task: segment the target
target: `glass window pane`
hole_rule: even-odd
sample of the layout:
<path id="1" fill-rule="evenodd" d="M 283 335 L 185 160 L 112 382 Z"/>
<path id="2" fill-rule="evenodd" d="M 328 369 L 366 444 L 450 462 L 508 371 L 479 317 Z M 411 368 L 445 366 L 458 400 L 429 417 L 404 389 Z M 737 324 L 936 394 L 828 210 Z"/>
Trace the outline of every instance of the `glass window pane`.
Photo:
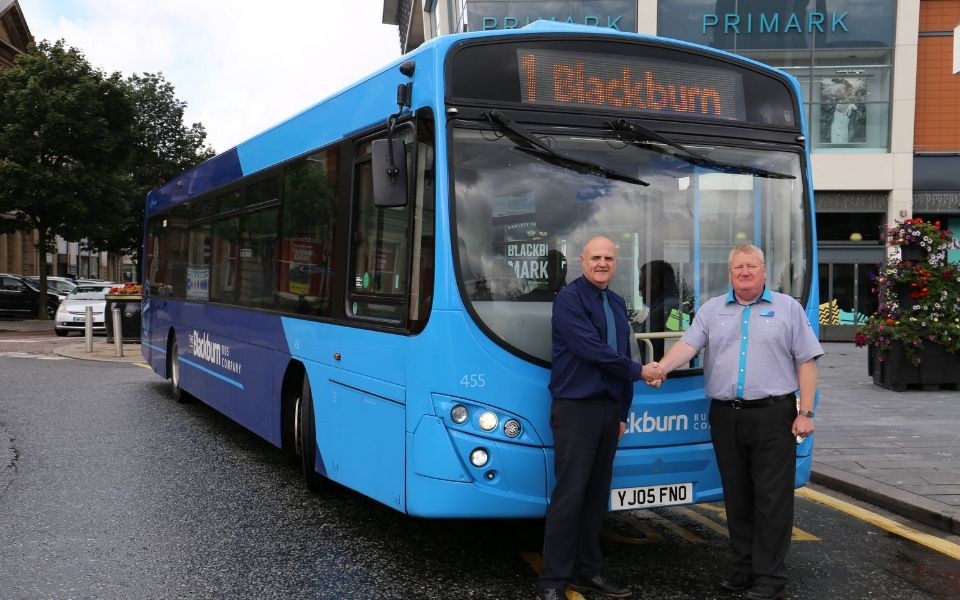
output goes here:
<path id="1" fill-rule="evenodd" d="M 234 303 L 236 298 L 238 249 L 239 217 L 234 217 L 224 220 L 218 221 L 213 224 L 212 247 L 212 269 L 210 299 L 219 302 Z"/>
<path id="2" fill-rule="evenodd" d="M 339 147 L 334 147 L 314 154 L 288 167 L 285 173 L 282 224 L 282 238 L 278 268 L 276 305 L 285 311 L 329 317 L 332 313 L 332 285 L 335 236 L 339 161 Z"/>
<path id="3" fill-rule="evenodd" d="M 241 221 L 239 260 L 240 289 L 237 301 L 242 305 L 260 307 L 273 307 L 274 301 L 275 277 L 277 262 L 278 209 L 274 208 L 243 215 Z"/>
<path id="4" fill-rule="evenodd" d="M 239 189 L 220 195 L 216 200 L 216 210 L 218 214 L 221 214 L 239 209 L 243 207 L 243 189 Z"/>
<path id="5" fill-rule="evenodd" d="M 728 290 L 727 261 L 730 248 L 739 243 L 752 242 L 765 249 L 769 284 L 773 289 L 800 298 L 805 285 L 806 228 L 799 154 L 699 144 L 694 149 L 721 162 L 748 165 L 794 175 L 798 179 L 770 179 L 711 171 L 691 164 L 656 145 L 618 145 L 605 138 L 550 132 L 550 145 L 559 151 L 642 179 L 651 184 L 647 187 L 578 172 L 516 149 L 508 138 L 459 128 L 454 132 L 455 200 L 458 265 L 464 297 L 487 327 L 511 346 L 543 360 L 550 360 L 551 298 L 560 287 L 580 275 L 579 253 L 584 243 L 595 234 L 606 234 L 618 244 L 617 274 L 611 286 L 626 299 L 631 316 L 638 330 L 682 331 L 699 304 Z M 658 291 L 651 282 L 641 281 L 642 270 L 653 269 L 658 260 L 669 265 L 672 274 L 661 273 L 659 281 L 672 280 L 675 284 Z M 647 319 L 662 302 L 670 305 L 659 318 Z M 657 293 L 671 296 L 661 301 Z"/>
<path id="6" fill-rule="evenodd" d="M 351 283 L 350 311 L 355 316 L 387 320 L 395 322 L 403 322 L 407 312 L 406 297 L 407 290 L 409 207 L 379 208 L 373 205 L 371 163 L 367 162 L 358 166 L 357 183 L 355 242 L 353 250 L 353 275 Z"/>
<path id="7" fill-rule="evenodd" d="M 247 206 L 253 207 L 258 205 L 275 201 L 279 201 L 281 181 L 279 177 L 272 177 L 250 185 L 247 189 Z"/>
<path id="8" fill-rule="evenodd" d="M 179 298 L 184 298 L 186 294 L 186 285 L 187 281 L 186 272 L 188 260 L 188 238 L 190 214 L 190 205 L 180 205 L 172 210 L 166 218 L 167 224 L 163 237 L 167 245 L 167 271 L 170 287 L 170 295 Z"/>
<path id="9" fill-rule="evenodd" d="M 211 250 L 212 246 L 211 235 L 211 226 L 207 224 L 192 227 L 190 232 L 189 251 L 189 261 L 187 269 L 187 281 L 186 298 L 196 300 L 209 300 L 209 289 L 211 265 Z"/>

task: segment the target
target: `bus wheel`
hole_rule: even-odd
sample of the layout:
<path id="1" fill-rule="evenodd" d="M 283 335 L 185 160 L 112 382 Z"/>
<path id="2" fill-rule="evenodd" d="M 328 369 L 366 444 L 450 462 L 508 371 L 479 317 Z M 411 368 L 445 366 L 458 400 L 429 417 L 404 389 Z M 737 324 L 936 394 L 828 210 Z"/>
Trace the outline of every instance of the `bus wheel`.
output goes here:
<path id="1" fill-rule="evenodd" d="M 182 404 L 188 400 L 187 394 L 181 387 L 179 355 L 177 341 L 174 335 L 169 344 L 167 372 L 169 376 L 170 384 L 170 393 L 173 399 Z"/>
<path id="2" fill-rule="evenodd" d="M 325 478 L 316 471 L 317 446 L 315 428 L 315 420 L 311 386 L 308 375 L 304 375 L 303 384 L 300 396 L 296 399 L 295 418 L 295 441 L 297 452 L 300 457 L 301 468 L 307 488 L 316 493 L 324 488 Z"/>

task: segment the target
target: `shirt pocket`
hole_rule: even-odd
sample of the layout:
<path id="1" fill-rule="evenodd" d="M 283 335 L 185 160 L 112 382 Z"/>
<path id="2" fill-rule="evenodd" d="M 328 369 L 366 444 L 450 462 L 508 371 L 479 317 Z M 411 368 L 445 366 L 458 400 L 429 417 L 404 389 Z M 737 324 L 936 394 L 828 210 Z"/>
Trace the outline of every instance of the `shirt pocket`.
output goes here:
<path id="1" fill-rule="evenodd" d="M 740 336 L 740 327 L 739 316 L 733 313 L 717 313 L 712 316 L 710 321 L 709 338 L 709 342 L 717 347 L 724 347 L 725 345 L 737 342 Z"/>
<path id="2" fill-rule="evenodd" d="M 757 316 L 752 323 L 750 333 L 750 340 L 759 343 L 764 349 L 772 351 L 783 348 L 785 344 L 789 343 L 788 328 L 787 323 L 774 316 Z"/>

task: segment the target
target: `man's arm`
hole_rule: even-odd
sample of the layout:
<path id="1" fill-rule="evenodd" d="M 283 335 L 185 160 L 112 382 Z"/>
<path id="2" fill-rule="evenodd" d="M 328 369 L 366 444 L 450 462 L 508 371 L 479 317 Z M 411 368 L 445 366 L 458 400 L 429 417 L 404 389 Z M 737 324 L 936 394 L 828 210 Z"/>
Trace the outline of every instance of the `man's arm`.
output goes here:
<path id="1" fill-rule="evenodd" d="M 689 363 L 697 354 L 698 350 L 681 340 L 679 340 L 672 345 L 665 355 L 659 362 L 660 368 L 664 378 L 670 372 L 680 366 Z"/>
<path id="2" fill-rule="evenodd" d="M 799 410 L 803 413 L 809 411 L 813 411 L 818 373 L 816 359 L 811 359 L 802 363 L 798 367 L 798 378 L 800 391 L 799 404 Z M 814 419 L 799 414 L 793 423 L 792 432 L 795 436 L 806 437 L 815 431 Z"/>

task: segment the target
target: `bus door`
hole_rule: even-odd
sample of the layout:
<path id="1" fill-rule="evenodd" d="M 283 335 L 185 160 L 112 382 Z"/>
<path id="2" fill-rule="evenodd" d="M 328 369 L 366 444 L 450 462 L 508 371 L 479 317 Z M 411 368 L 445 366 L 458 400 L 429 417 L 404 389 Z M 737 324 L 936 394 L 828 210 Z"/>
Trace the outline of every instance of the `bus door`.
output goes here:
<path id="1" fill-rule="evenodd" d="M 331 362 L 324 362 L 322 384 L 327 389 L 315 395 L 318 445 L 325 462 L 327 476 L 399 510 L 405 510 L 405 489 L 407 376 L 414 367 L 411 335 L 420 331 L 426 322 L 433 285 L 433 253 L 434 219 L 432 202 L 423 202 L 423 196 L 432 197 L 432 181 L 425 181 L 426 165 L 432 163 L 432 145 L 415 149 L 413 127 L 401 128 L 394 134 L 405 142 L 409 185 L 417 191 L 404 206 L 383 207 L 374 205 L 371 140 L 363 140 L 355 147 L 346 298 L 347 328 L 341 330 L 335 343 L 339 349 Z"/>

